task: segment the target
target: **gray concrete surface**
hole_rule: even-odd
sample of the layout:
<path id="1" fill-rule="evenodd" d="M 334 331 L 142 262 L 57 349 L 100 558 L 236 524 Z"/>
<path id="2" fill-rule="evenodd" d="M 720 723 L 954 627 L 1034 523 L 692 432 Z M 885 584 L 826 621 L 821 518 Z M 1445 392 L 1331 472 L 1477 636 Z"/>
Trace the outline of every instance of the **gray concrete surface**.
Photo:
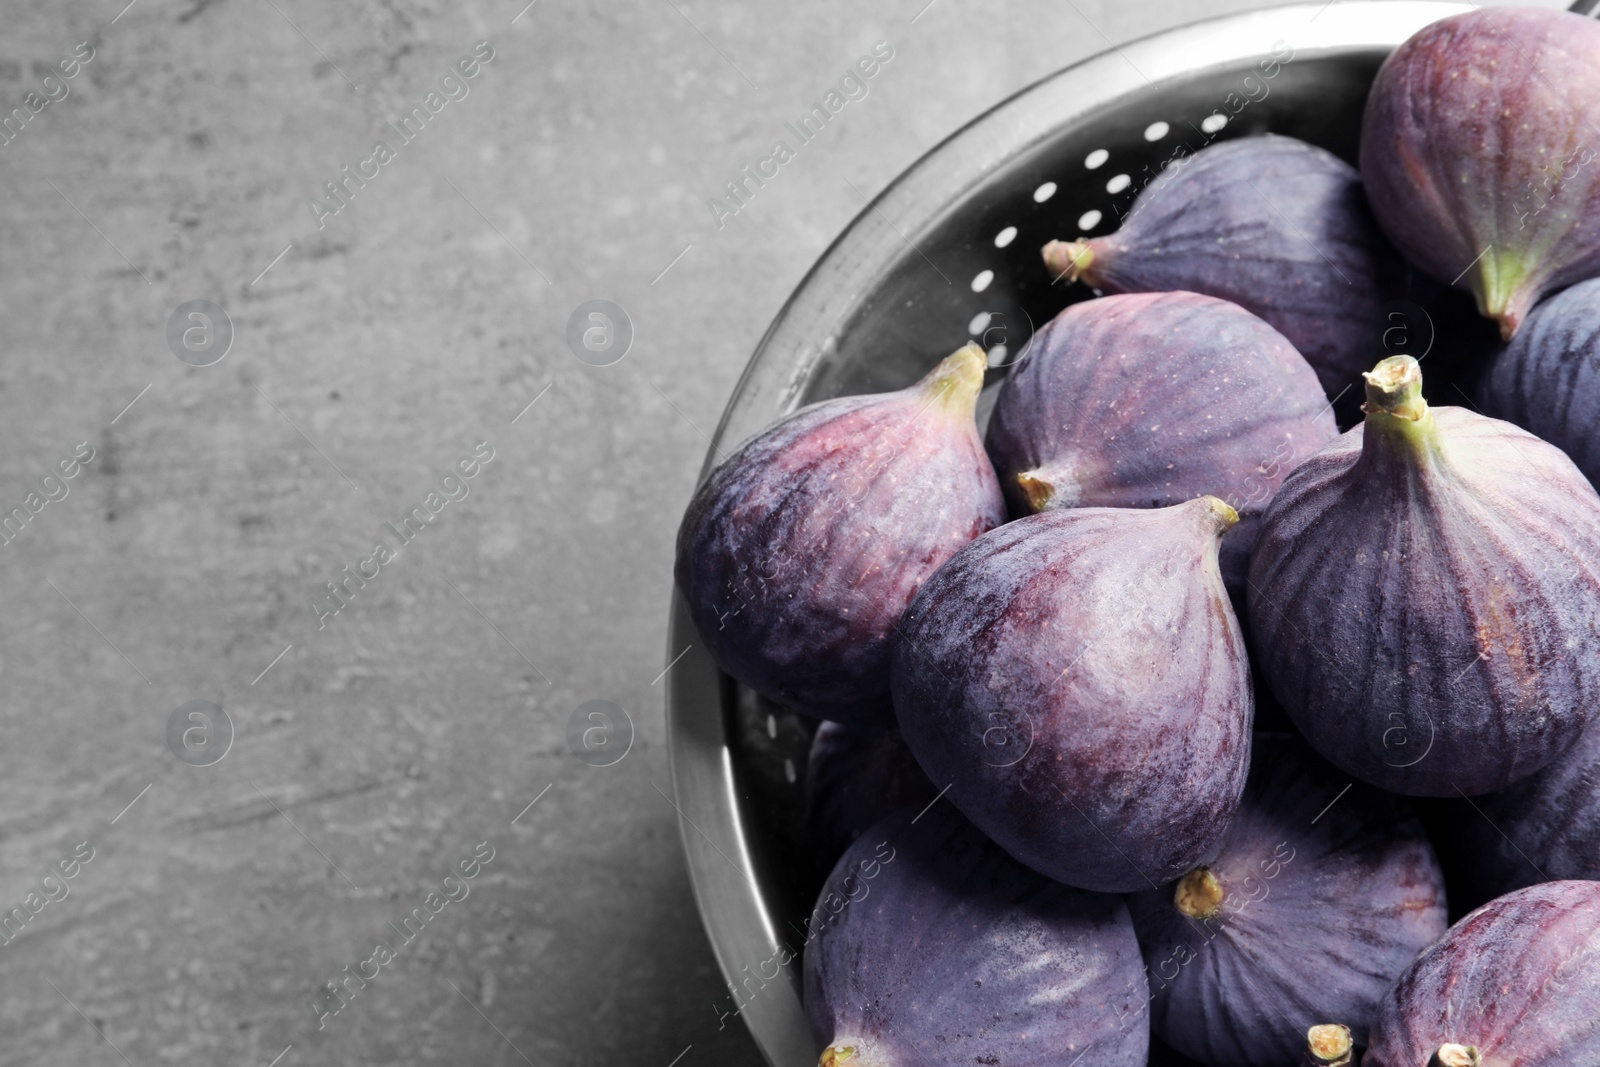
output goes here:
<path id="1" fill-rule="evenodd" d="M 792 287 L 869 196 L 966 119 L 1055 68 L 1155 29 L 1253 3 L 952 0 L 778 3 L 356 0 L 97 0 L 74 4 L 0 3 L 0 102 L 30 115 L 0 153 L 0 503 L 30 516 L 0 553 L 0 906 L 30 916 L 0 948 L 0 1064 L 645 1064 L 757 1064 L 749 1037 L 714 1014 L 721 987 L 690 893 L 665 764 L 661 684 L 673 533 L 721 409 L 748 354 Z M 895 54 L 831 125 L 720 230 L 705 203 L 880 40 Z M 356 568 L 480 441 L 494 458 L 334 615 L 326 584 Z M 599 297 L 623 306 L 636 333 L 625 359 L 586 366 L 563 340 L 572 309 Z M 174 308 L 196 299 L 224 306 L 235 333 L 225 359 L 202 368 L 178 361 L 165 337 Z M 597 698 L 627 709 L 637 734 L 620 763 L 593 768 L 568 751 L 568 719 Z M 222 706 L 235 733 L 224 758 L 206 767 L 180 762 L 166 742 L 172 711 L 192 699 Z M 388 130 L 483 40 L 494 53 L 407 145 Z M 369 957 L 380 940 L 396 953 L 339 1014 L 319 1020 L 319 989 Z M 336 214 L 308 206 L 382 139 L 394 152 Z M 456 902 L 428 896 L 476 849 L 494 851 Z M 94 454 L 70 480 L 39 483 L 80 445 Z M 69 80 L 43 81 L 83 41 L 94 53 Z M 439 913 L 407 944 L 392 926 L 416 908 Z"/>

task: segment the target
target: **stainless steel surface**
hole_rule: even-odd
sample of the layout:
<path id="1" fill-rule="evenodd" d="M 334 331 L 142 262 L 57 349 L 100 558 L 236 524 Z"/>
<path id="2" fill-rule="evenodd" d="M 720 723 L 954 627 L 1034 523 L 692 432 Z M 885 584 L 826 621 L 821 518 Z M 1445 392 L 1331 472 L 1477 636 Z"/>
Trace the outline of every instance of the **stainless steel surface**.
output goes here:
<path id="1" fill-rule="evenodd" d="M 1338 0 L 1225 17 L 1161 33 L 1065 69 L 1005 102 L 950 137 L 890 185 L 829 248 L 774 320 L 728 404 L 706 465 L 802 404 L 824 397 L 902 387 L 977 332 L 988 346 L 1004 342 L 1007 353 L 991 353 L 991 388 L 1023 346 L 1031 329 L 1080 296 L 1052 283 L 1037 254 L 1046 239 L 1110 232 L 1143 184 L 1181 147 L 1271 130 L 1315 142 L 1353 161 L 1366 88 L 1383 57 L 1417 28 L 1469 5 Z M 676 598 L 669 626 L 669 654 L 694 645 L 672 674 L 667 711 L 671 765 L 684 842 L 699 907 L 725 977 L 748 991 L 724 1005 L 747 1023 L 769 1062 L 786 1067 L 813 1064 L 817 1053 L 800 1005 L 798 957 L 770 980 L 779 944 L 800 948 L 799 925 L 820 882 L 799 819 L 809 726 L 761 701 L 716 671 Z M 1215 131 L 1216 113 L 1230 118 Z"/>

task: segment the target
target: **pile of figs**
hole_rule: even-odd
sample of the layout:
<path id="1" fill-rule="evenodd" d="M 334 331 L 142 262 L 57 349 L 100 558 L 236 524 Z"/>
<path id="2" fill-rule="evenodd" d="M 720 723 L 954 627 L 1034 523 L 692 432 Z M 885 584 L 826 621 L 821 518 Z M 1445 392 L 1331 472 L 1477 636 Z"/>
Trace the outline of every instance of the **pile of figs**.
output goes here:
<path id="1" fill-rule="evenodd" d="M 1385 61 L 1371 86 L 1356 168 L 1321 148 L 1272 133 L 1226 139 L 1174 162 L 1142 191 L 1116 233 L 1049 242 L 1037 268 L 1084 295 L 1037 332 L 1008 375 L 968 343 L 901 391 L 820 401 L 745 442 L 700 485 L 678 533 L 675 580 L 705 648 L 732 678 L 819 726 L 807 772 L 807 818 L 825 883 L 804 932 L 803 998 L 823 1066 L 1204 1064 L 1208 1067 L 1597 1067 L 1600 1063 L 1600 494 L 1600 120 L 1600 23 L 1564 11 L 1495 7 L 1453 15 L 1421 29 Z M 1452 339 L 1485 333 L 1484 343 L 1387 356 L 1385 309 L 1400 300 L 1426 302 Z M 986 379 L 997 391 L 984 429 L 975 415 Z"/>

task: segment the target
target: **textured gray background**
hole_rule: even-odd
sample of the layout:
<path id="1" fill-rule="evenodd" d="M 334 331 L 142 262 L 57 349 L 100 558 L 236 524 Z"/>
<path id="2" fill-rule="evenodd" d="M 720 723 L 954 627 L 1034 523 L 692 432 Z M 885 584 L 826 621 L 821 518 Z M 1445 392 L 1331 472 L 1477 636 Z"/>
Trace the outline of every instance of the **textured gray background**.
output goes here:
<path id="1" fill-rule="evenodd" d="M 1118 41 L 1253 2 L 917 0 L 890 3 L 574 2 L 379 0 L 100 0 L 0 5 L 0 103 L 10 109 L 83 39 L 96 56 L 0 155 L 0 501 L 8 510 L 81 441 L 97 455 L 0 555 L 0 910 L 18 906 L 81 840 L 95 857 L 0 955 L 0 1063 L 248 1064 L 283 1063 L 641 1064 L 759 1062 L 742 1028 L 717 1029 L 720 988 L 682 864 L 663 745 L 662 671 L 673 533 L 726 397 L 761 332 L 819 253 L 872 194 L 958 125 L 1041 76 Z M 897 52 L 869 86 L 721 232 L 704 203 L 880 39 Z M 306 202 L 484 38 L 496 58 L 322 230 Z M 471 489 L 319 632 L 312 603 L 480 440 L 497 452 Z M 320 1033 L 311 1000 L 486 839 L 497 851 L 483 875 Z M 164 343 L 168 313 L 194 298 L 224 305 L 237 333 L 227 358 L 208 368 L 185 367 Z M 164 743 L 168 714 L 192 698 L 221 703 L 237 731 L 227 758 L 204 769 L 179 763 Z M 563 343 L 568 313 L 593 297 L 623 305 L 637 337 L 616 366 L 587 367 Z M 591 768 L 567 751 L 568 717 L 594 698 L 624 707 L 638 728 L 631 752 L 613 767 Z"/>

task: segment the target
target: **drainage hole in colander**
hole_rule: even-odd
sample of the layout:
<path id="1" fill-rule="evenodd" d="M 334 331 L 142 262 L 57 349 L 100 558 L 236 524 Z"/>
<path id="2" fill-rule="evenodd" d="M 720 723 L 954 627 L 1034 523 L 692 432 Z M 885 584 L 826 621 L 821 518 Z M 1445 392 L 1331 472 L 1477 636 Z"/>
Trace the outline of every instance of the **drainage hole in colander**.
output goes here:
<path id="1" fill-rule="evenodd" d="M 1078 220 L 1078 226 L 1081 231 L 1088 231 L 1098 225 L 1102 218 L 1102 212 L 1097 209 L 1091 209 L 1080 216 Z"/>
<path id="2" fill-rule="evenodd" d="M 987 362 L 990 367 L 995 367 L 1003 365 L 1008 353 L 1007 347 L 1004 343 L 996 345 L 989 349 L 987 355 L 988 359 Z"/>
<path id="3" fill-rule="evenodd" d="M 1055 182 L 1045 182 L 1036 188 L 1033 194 L 1033 198 L 1035 202 L 1042 203 L 1052 197 L 1058 188 Z"/>
<path id="4" fill-rule="evenodd" d="M 1210 115 L 1201 122 L 1201 129 L 1206 133 L 1214 133 L 1220 130 L 1228 124 L 1228 116 L 1219 112 Z"/>
<path id="5" fill-rule="evenodd" d="M 977 292 L 982 292 L 989 286 L 992 281 L 994 276 L 994 271 L 986 269 L 977 274 L 970 283 L 972 291 Z"/>
<path id="6" fill-rule="evenodd" d="M 1164 121 L 1157 121 L 1148 126 L 1144 132 L 1144 137 L 1146 141 L 1152 142 L 1157 141 L 1166 136 L 1170 128 L 1168 123 Z"/>
<path id="7" fill-rule="evenodd" d="M 1084 164 L 1086 168 L 1091 170 L 1096 169 L 1103 165 L 1109 157 L 1108 151 L 1104 149 L 1096 149 L 1089 154 L 1085 159 Z"/>
<path id="8" fill-rule="evenodd" d="M 1126 189 L 1131 183 L 1131 179 L 1129 175 L 1125 174 L 1117 174 L 1106 183 L 1106 192 L 1114 194 L 1119 193 Z"/>
<path id="9" fill-rule="evenodd" d="M 969 321 L 969 334 L 975 337 L 980 337 L 987 328 L 992 317 L 991 313 L 987 311 L 981 311 Z"/>
<path id="10" fill-rule="evenodd" d="M 996 235 L 994 239 L 994 245 L 999 248 L 1003 248 L 1009 245 L 1015 238 L 1018 232 L 1016 226 L 1007 226 Z"/>

